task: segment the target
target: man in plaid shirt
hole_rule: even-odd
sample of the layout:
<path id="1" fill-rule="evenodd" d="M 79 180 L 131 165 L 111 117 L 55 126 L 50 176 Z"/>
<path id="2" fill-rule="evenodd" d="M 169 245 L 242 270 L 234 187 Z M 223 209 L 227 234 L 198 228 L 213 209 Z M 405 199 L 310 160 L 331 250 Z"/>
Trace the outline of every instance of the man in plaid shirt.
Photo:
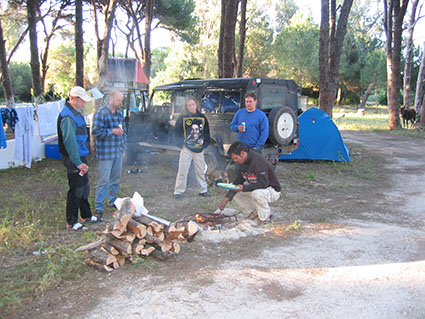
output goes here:
<path id="1" fill-rule="evenodd" d="M 92 133 L 96 140 L 96 156 L 98 160 L 98 179 L 96 188 L 95 205 L 95 215 L 99 217 L 103 216 L 105 206 L 104 201 L 108 199 L 108 206 L 113 207 L 117 196 L 117 192 L 122 172 L 123 158 L 123 154 L 125 150 L 126 135 L 123 129 L 124 122 L 124 118 L 120 109 L 123 99 L 123 94 L 116 90 L 111 90 L 109 98 L 109 103 L 99 108 L 95 114 L 93 120 L 93 126 Z"/>

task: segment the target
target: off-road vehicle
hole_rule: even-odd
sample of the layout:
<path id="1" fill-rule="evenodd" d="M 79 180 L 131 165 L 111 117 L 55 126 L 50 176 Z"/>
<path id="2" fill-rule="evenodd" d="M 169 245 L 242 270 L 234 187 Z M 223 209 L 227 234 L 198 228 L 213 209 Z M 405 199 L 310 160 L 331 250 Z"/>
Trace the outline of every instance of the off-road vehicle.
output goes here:
<path id="1" fill-rule="evenodd" d="M 128 128 L 127 163 L 133 163 L 137 160 L 137 156 L 147 147 L 153 147 L 159 149 L 176 151 L 174 131 L 176 120 L 183 110 L 185 98 L 190 95 L 195 97 L 200 101 L 202 113 L 207 117 L 210 126 L 211 144 L 206 151 L 206 155 L 209 172 L 219 169 L 223 169 L 226 164 L 226 152 L 231 143 L 237 140 L 237 133 L 230 131 L 230 124 L 236 112 L 245 106 L 244 99 L 245 92 L 255 92 L 258 98 L 257 108 L 265 112 L 269 120 L 270 128 L 269 137 L 263 149 L 263 153 L 272 164 L 276 164 L 280 155 L 293 151 L 298 146 L 298 115 L 303 107 L 299 105 L 299 95 L 300 89 L 293 80 L 258 78 L 227 78 L 225 79 L 192 79 L 156 87 L 152 93 L 147 108 L 133 111 L 129 109 L 127 114 Z"/>

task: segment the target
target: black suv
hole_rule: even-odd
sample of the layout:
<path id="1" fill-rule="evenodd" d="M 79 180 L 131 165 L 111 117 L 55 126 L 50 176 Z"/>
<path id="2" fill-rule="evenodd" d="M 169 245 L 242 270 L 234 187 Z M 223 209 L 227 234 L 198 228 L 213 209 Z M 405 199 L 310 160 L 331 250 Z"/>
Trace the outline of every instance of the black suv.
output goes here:
<path id="1" fill-rule="evenodd" d="M 192 79 L 156 87 L 153 91 L 147 109 L 133 110 L 129 109 L 126 118 L 128 125 L 127 164 L 134 163 L 137 159 L 137 155 L 147 147 L 176 151 L 174 132 L 175 123 L 183 108 L 186 96 L 190 95 L 195 97 L 200 101 L 201 111 L 207 117 L 210 126 L 211 144 L 206 150 L 206 157 L 210 173 L 216 169 L 223 169 L 226 164 L 226 152 L 231 143 L 237 140 L 237 133 L 230 131 L 230 124 L 236 112 L 241 108 L 245 107 L 244 96 L 246 92 L 255 92 L 258 98 L 257 108 L 265 112 L 269 120 L 270 128 L 269 137 L 263 149 L 263 155 L 267 157 L 272 164 L 276 164 L 279 156 L 293 151 L 298 146 L 298 115 L 301 111 L 298 105 L 298 100 L 300 89 L 293 80 L 258 78 L 226 78 L 224 79 Z"/>

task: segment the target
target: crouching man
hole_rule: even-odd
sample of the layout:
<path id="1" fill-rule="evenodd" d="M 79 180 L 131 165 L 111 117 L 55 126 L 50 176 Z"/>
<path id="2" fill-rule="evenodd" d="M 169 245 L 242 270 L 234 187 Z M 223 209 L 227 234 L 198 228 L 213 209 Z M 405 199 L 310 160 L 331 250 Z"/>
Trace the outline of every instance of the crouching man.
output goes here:
<path id="1" fill-rule="evenodd" d="M 266 225 L 271 219 L 271 211 L 268 203 L 278 200 L 280 196 L 281 186 L 274 172 L 272 165 L 260 154 L 248 148 L 244 143 L 237 141 L 230 146 L 228 153 L 237 164 L 236 180 L 232 183 L 238 187 L 237 190 L 229 190 L 219 207 L 222 211 L 230 200 L 234 199 L 245 215 L 252 219 L 257 218 Z"/>

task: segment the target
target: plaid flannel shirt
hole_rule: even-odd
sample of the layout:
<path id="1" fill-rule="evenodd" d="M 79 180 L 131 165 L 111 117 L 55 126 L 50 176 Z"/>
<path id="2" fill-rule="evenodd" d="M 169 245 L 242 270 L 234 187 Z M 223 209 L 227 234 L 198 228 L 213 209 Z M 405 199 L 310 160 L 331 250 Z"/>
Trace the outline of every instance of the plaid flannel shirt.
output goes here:
<path id="1" fill-rule="evenodd" d="M 117 110 L 113 114 L 107 104 L 98 109 L 94 116 L 92 132 L 93 136 L 96 137 L 96 157 L 100 160 L 111 160 L 120 157 L 125 152 L 126 146 L 126 134 L 118 136 L 112 134 L 112 128 L 118 128 L 120 124 L 124 130 L 124 118 L 121 110 Z"/>

